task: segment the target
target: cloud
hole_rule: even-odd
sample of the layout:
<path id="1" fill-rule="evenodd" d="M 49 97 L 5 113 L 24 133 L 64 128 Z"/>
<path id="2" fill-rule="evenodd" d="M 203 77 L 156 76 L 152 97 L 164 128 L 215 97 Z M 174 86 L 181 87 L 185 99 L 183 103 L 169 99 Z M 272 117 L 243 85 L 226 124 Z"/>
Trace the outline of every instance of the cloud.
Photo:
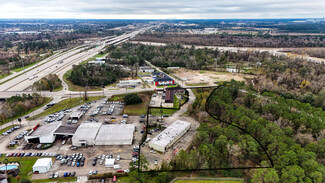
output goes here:
<path id="1" fill-rule="evenodd" d="M 99 18 L 106 19 L 160 19 L 177 18 L 181 19 L 186 18 L 210 18 L 214 19 L 223 18 L 306 18 L 323 17 L 325 4 L 325 0 L 315 0 L 311 1 L 303 0 L 226 0 L 222 2 L 213 0 L 159 0 L 90 0 L 27 0 L 12 0 L 10 1 L 0 0 L 1 7 L 0 18 L 79 18 L 94 19 Z"/>

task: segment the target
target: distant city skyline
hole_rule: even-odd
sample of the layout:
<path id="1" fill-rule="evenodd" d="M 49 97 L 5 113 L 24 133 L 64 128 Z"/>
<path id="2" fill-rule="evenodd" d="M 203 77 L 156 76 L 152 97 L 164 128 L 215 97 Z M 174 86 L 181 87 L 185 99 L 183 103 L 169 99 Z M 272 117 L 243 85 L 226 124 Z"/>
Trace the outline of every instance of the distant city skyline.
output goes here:
<path id="1" fill-rule="evenodd" d="M 0 0 L 1 7 L 0 14 L 0 18 L 62 18 L 85 19 L 206 19 L 259 18 L 322 18 L 325 14 L 324 8 L 325 4 L 325 0 L 315 0 L 311 1 L 303 0 L 232 0 L 223 1 L 203 0 L 199 1 L 189 0 L 166 0 L 162 1 L 154 0 L 93 0 L 89 1 L 81 0 L 70 0 L 66 1 L 60 0 L 14 0 L 8 1 Z"/>

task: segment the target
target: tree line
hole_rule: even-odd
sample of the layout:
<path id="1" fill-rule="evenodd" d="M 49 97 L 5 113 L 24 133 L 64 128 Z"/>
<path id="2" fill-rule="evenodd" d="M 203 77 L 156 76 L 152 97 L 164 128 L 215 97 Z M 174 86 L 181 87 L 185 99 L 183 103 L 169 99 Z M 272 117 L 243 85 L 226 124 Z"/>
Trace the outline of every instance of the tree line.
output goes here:
<path id="1" fill-rule="evenodd" d="M 34 82 L 32 87 L 34 91 L 35 90 L 39 91 L 44 90 L 48 90 L 52 91 L 61 87 L 63 86 L 61 84 L 62 82 L 56 74 L 50 74 L 42 78 L 38 81 Z"/>
<path id="2" fill-rule="evenodd" d="M 297 36 L 293 35 L 279 35 L 259 34 L 255 35 L 249 34 L 211 34 L 207 35 L 187 34 L 181 34 L 159 33 L 146 33 L 140 35 L 132 40 L 136 41 L 157 42 L 175 44 L 195 45 L 210 46 L 217 46 L 250 47 L 261 47 L 284 48 L 317 47 L 325 47 L 325 35 L 301 35 Z"/>

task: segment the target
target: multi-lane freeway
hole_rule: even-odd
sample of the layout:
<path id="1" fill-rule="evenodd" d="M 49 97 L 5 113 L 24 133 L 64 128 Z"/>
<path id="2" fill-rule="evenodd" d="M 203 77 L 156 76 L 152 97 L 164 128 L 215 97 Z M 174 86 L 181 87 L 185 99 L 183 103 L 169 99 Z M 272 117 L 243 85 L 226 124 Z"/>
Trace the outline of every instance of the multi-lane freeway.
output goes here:
<path id="1" fill-rule="evenodd" d="M 76 48 L 63 52 L 59 52 L 52 56 L 46 59 L 34 66 L 0 80 L 0 94 L 3 99 L 5 92 L 11 91 L 16 92 L 20 92 L 30 88 L 34 82 L 51 73 L 57 74 L 62 79 L 64 73 L 73 67 L 71 65 L 77 64 L 94 56 L 101 50 L 108 45 L 114 44 L 118 44 L 127 40 L 144 31 L 149 28 L 143 28 L 129 33 L 114 37 L 101 38 L 101 40 L 88 44 L 82 45 Z M 5 94 L 8 96 L 8 93 Z"/>

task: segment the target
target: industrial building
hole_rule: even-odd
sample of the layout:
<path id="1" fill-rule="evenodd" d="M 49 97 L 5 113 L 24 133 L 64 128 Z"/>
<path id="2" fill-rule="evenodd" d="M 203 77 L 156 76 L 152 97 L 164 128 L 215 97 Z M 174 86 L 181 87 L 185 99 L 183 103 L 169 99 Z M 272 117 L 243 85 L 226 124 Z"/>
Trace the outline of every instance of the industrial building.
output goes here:
<path id="1" fill-rule="evenodd" d="M 80 146 L 99 145 L 131 145 L 133 140 L 133 134 L 135 130 L 135 126 L 132 124 L 115 124 L 103 125 L 99 123 L 84 123 L 80 125 L 72 138 L 72 145 L 75 146 L 82 147 Z"/>
<path id="2" fill-rule="evenodd" d="M 62 122 L 53 122 L 46 125 L 42 125 L 42 126 L 37 125 L 37 129 L 36 126 L 29 134 L 24 137 L 27 142 L 30 143 L 53 143 L 55 139 L 55 137 L 54 132 L 60 127 L 61 123 Z"/>
<path id="3" fill-rule="evenodd" d="M 52 158 L 41 158 L 39 159 L 35 162 L 35 163 L 32 168 L 33 168 L 33 173 L 47 173 L 50 169 L 53 163 L 52 160 Z"/>
<path id="4" fill-rule="evenodd" d="M 75 146 L 82 147 L 80 146 L 85 146 L 94 145 L 95 143 L 94 141 L 101 126 L 101 123 L 82 123 L 78 128 L 72 138 L 72 145 Z"/>
<path id="5" fill-rule="evenodd" d="M 140 66 L 139 69 L 140 72 L 145 72 L 150 73 L 154 72 L 154 69 L 149 66 Z"/>
<path id="6" fill-rule="evenodd" d="M 95 145 L 131 145 L 133 140 L 133 135 L 135 128 L 134 124 L 111 124 L 109 125 L 102 125 L 98 132 L 97 136 L 95 140 Z"/>
<path id="7" fill-rule="evenodd" d="M 136 79 L 138 80 L 124 80 L 118 81 L 120 82 L 116 84 L 117 86 L 121 88 L 128 87 L 136 86 L 141 85 L 142 82 L 141 79 Z"/>
<path id="8" fill-rule="evenodd" d="M 149 147 L 155 149 L 153 150 L 159 151 L 164 153 L 168 147 L 169 148 L 171 146 L 180 138 L 190 129 L 190 123 L 185 121 L 177 120 L 169 126 L 154 138 L 149 142 Z"/>
<path id="9" fill-rule="evenodd" d="M 69 136 L 67 137 L 72 137 L 75 133 L 78 127 L 78 125 L 61 125 L 61 127 L 60 125 L 58 129 L 56 129 L 56 131 L 54 133 L 55 136 L 60 136 L 65 137 Z"/>
<path id="10" fill-rule="evenodd" d="M 165 102 L 168 103 L 173 103 L 174 101 L 174 95 L 177 94 L 183 94 L 185 93 L 185 89 L 180 87 L 174 87 L 170 88 L 167 88 L 165 92 L 166 93 Z"/>

